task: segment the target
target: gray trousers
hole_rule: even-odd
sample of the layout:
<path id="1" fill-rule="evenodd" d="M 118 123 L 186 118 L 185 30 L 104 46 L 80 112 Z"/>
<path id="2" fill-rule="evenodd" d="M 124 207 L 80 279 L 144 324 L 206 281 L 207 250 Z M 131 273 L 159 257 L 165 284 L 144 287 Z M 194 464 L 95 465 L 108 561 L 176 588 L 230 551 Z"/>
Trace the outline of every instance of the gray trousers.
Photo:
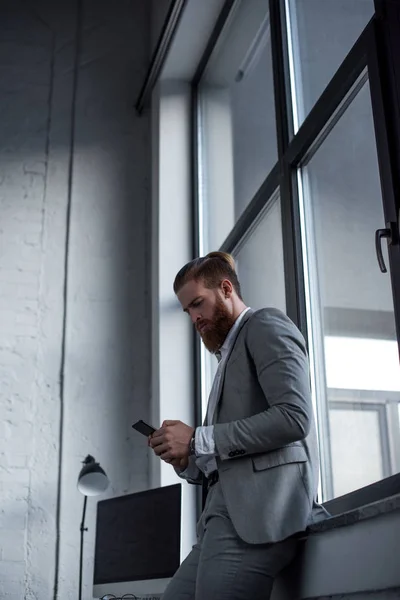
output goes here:
<path id="1" fill-rule="evenodd" d="M 230 520 L 222 494 L 220 484 L 216 483 L 209 491 L 205 507 L 197 527 L 198 541 L 173 578 L 162 596 L 162 600 L 250 600 L 266 600 L 270 598 L 274 577 L 293 559 L 299 542 L 292 538 L 275 544 L 255 545 L 248 544 L 239 538 Z"/>

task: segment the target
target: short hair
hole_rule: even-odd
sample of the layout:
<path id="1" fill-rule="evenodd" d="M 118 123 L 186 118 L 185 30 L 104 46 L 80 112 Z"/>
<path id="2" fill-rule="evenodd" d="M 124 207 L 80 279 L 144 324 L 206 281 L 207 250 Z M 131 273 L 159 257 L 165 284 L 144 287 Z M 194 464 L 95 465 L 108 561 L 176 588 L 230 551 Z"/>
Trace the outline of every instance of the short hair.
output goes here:
<path id="1" fill-rule="evenodd" d="M 241 287 L 237 276 L 234 258 L 230 254 L 222 252 L 211 252 L 204 257 L 197 258 L 187 263 L 176 275 L 173 288 L 176 295 L 180 290 L 188 281 L 195 280 L 202 280 L 205 286 L 209 289 L 217 288 L 224 279 L 228 279 L 231 283 L 238 297 L 242 300 Z"/>

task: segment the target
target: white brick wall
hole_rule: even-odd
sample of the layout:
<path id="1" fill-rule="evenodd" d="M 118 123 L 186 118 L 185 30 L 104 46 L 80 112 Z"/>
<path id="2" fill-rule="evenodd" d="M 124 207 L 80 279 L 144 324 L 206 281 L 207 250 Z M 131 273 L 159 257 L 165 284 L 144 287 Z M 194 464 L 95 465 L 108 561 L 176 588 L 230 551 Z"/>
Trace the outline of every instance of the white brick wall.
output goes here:
<path id="1" fill-rule="evenodd" d="M 0 598 L 7 600 L 52 600 L 55 570 L 57 486 L 60 443 L 60 378 L 70 145 L 71 125 L 75 127 L 66 317 L 66 337 L 60 538 L 59 599 L 76 598 L 79 549 L 79 526 L 83 499 L 75 488 L 81 461 L 89 452 L 102 462 L 112 482 L 108 497 L 148 486 L 147 447 L 129 429 L 134 418 L 148 418 L 150 382 L 149 259 L 150 254 L 148 173 L 149 165 L 148 117 L 137 118 L 132 107 L 148 63 L 149 8 L 145 0 L 83 0 L 83 32 L 75 107 L 75 123 L 71 123 L 76 14 L 76 2 L 36 0 L 26 3 L 4 0 L 0 6 L 0 335 Z M 88 502 L 88 531 L 85 547 L 85 599 L 91 598 L 95 507 L 95 499 Z"/>

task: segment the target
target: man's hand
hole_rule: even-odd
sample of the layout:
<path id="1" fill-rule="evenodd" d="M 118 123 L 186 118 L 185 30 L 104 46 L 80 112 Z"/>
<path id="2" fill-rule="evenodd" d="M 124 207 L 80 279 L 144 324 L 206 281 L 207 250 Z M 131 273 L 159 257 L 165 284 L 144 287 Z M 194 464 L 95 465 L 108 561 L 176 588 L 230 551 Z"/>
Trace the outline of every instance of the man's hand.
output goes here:
<path id="1" fill-rule="evenodd" d="M 148 442 L 158 457 L 176 466 L 175 461 L 188 458 L 189 454 L 189 444 L 194 432 L 193 428 L 179 421 L 164 421 L 160 429 L 154 432 Z"/>

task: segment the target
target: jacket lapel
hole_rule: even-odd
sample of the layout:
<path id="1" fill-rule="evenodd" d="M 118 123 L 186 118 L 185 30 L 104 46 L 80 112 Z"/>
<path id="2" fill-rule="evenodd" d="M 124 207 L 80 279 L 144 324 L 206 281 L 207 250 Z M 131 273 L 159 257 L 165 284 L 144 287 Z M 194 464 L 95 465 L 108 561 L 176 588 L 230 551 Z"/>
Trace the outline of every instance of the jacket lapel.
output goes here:
<path id="1" fill-rule="evenodd" d="M 238 329 L 235 334 L 234 338 L 232 341 L 231 346 L 224 362 L 218 388 L 216 391 L 217 396 L 213 418 L 212 422 L 215 423 L 217 418 L 218 408 L 222 393 L 224 383 L 226 368 L 228 362 L 236 343 L 237 338 L 244 325 L 245 325 L 254 313 L 254 310 L 250 309 L 244 316 L 240 324 Z"/>

